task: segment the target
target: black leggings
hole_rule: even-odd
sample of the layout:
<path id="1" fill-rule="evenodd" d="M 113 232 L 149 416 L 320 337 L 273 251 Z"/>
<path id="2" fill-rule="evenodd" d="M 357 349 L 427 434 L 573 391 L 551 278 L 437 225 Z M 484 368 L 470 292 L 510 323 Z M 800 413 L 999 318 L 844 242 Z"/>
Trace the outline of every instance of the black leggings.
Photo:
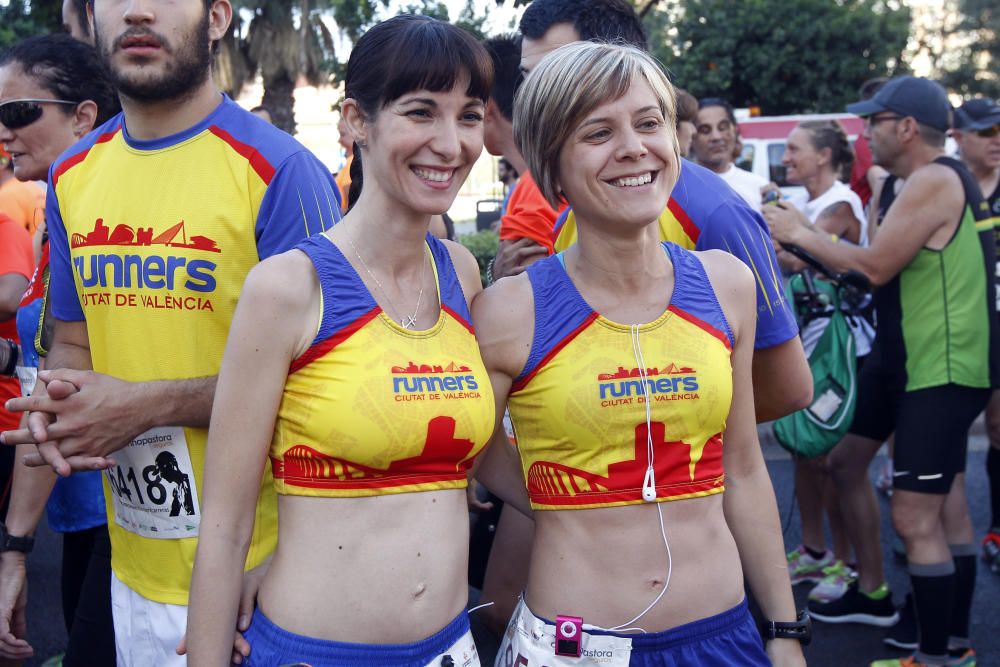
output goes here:
<path id="1" fill-rule="evenodd" d="M 103 525 L 91 529 L 63 534 L 62 585 L 63 614 L 69 637 L 65 656 L 62 664 L 66 667 L 84 666 L 93 667 L 114 667 L 116 663 L 115 641 L 111 602 L 111 550 L 107 526 Z"/>

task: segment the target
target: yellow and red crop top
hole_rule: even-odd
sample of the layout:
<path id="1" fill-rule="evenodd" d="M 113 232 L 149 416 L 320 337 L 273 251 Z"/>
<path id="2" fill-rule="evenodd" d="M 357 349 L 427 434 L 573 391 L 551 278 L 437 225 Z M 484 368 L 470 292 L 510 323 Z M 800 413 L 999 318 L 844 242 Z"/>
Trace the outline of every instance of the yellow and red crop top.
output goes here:
<path id="1" fill-rule="evenodd" d="M 313 261 L 321 286 L 322 310 L 319 332 L 309 349 L 291 365 L 279 408 L 270 453 L 276 490 L 279 494 L 334 497 L 359 497 L 466 487 L 466 472 L 492 434 L 496 414 L 492 390 L 475 338 L 466 300 L 446 246 L 430 235 L 427 239 L 441 304 L 439 318 L 432 328 L 422 331 L 405 330 L 384 314 L 350 263 L 325 235 L 316 235 L 296 246 Z"/>
<path id="2" fill-rule="evenodd" d="M 642 503 L 642 484 L 647 467 L 647 434 L 652 433 L 657 501 L 666 501 L 711 495 L 724 491 L 722 437 L 732 398 L 732 333 L 701 263 L 694 254 L 671 243 L 663 243 L 675 271 L 675 285 L 668 309 L 657 320 L 640 326 L 638 336 L 651 406 L 651 428 L 647 427 L 644 393 L 629 326 L 613 322 L 595 312 L 577 291 L 557 254 L 534 264 L 527 271 L 534 295 L 535 331 L 527 364 L 513 385 L 508 402 L 532 507 L 538 510 L 591 508 Z"/>

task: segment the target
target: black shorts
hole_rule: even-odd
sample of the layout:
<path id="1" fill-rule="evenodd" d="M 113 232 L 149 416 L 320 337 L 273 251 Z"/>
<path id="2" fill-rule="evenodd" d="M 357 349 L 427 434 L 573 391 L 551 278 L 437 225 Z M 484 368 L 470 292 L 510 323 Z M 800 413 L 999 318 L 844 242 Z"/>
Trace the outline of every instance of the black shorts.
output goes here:
<path id="1" fill-rule="evenodd" d="M 883 442 L 895 431 L 893 488 L 927 494 L 947 494 L 956 475 L 965 471 L 969 428 L 988 402 L 993 390 L 986 388 L 973 388 L 951 384 L 913 391 L 905 391 L 900 378 L 887 373 L 873 350 L 859 377 L 857 407 L 849 433 Z"/>

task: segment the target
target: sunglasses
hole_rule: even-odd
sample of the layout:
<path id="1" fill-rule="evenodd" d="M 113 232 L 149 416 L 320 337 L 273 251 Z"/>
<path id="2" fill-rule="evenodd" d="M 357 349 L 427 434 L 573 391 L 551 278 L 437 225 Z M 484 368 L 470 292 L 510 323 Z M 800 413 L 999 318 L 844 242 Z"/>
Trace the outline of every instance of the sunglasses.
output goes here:
<path id="1" fill-rule="evenodd" d="M 43 104 L 59 104 L 77 106 L 78 102 L 50 99 L 19 99 L 0 103 L 0 124 L 11 130 L 15 130 L 28 126 L 40 119 L 43 113 Z"/>
<path id="2" fill-rule="evenodd" d="M 992 138 L 997 136 L 1000 132 L 1000 124 L 996 124 L 991 127 L 982 129 L 976 131 L 977 136 L 984 138 Z"/>

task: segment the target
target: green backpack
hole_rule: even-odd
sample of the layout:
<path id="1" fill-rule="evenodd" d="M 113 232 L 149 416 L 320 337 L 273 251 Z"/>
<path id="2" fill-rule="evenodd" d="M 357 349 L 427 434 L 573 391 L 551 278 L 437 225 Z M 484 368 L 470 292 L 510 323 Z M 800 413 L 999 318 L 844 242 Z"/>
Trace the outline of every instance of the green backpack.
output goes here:
<path id="1" fill-rule="evenodd" d="M 846 433 L 853 419 L 856 402 L 856 355 L 854 338 L 842 309 L 838 289 L 830 283 L 822 280 L 814 280 L 815 290 L 823 301 L 829 304 L 827 311 L 829 322 L 808 359 L 813 378 L 813 402 L 809 407 L 776 420 L 773 424 L 774 433 L 779 443 L 793 454 L 810 459 L 828 453 Z M 793 295 L 808 293 L 802 278 L 798 273 L 789 282 L 789 288 Z M 805 313 L 799 312 L 800 320 Z"/>

